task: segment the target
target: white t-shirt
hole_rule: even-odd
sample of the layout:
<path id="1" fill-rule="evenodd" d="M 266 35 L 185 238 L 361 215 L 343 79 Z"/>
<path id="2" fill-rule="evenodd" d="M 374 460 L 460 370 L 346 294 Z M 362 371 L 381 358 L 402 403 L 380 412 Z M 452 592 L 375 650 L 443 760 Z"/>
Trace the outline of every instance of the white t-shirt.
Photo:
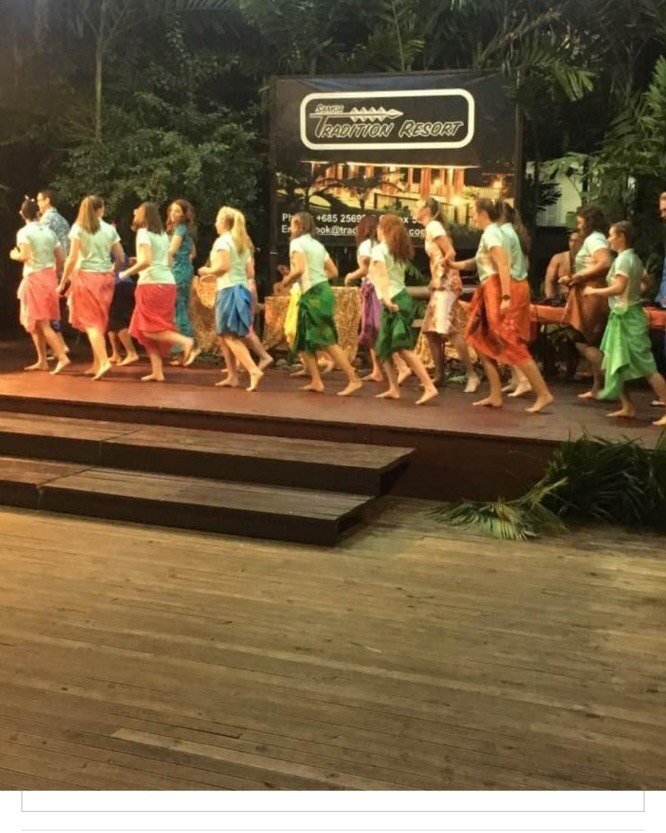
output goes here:
<path id="1" fill-rule="evenodd" d="M 391 254 L 386 243 L 383 242 L 373 246 L 371 258 L 372 262 L 381 262 L 385 264 L 388 273 L 389 283 L 389 298 L 393 298 L 405 289 L 405 275 L 406 263 L 396 260 Z"/>
<path id="2" fill-rule="evenodd" d="M 230 232 L 226 232 L 217 238 L 212 247 L 211 252 L 211 262 L 213 259 L 213 253 L 217 251 L 225 251 L 229 252 L 230 264 L 230 269 L 223 275 L 218 277 L 216 283 L 217 290 L 221 290 L 229 288 L 235 285 L 241 285 L 248 286 L 248 279 L 246 269 L 248 263 L 252 256 L 250 251 L 246 250 L 239 256 L 236 245 Z"/>
<path id="3" fill-rule="evenodd" d="M 576 272 L 583 271 L 591 265 L 591 259 L 593 254 L 602 249 L 608 249 L 608 243 L 604 234 L 599 231 L 592 231 L 585 239 L 575 259 L 575 266 Z"/>
<path id="4" fill-rule="evenodd" d="M 484 231 L 481 237 L 475 258 L 478 272 L 479 280 L 482 282 L 494 274 L 498 274 L 498 270 L 492 259 L 491 250 L 496 247 L 500 247 L 504 249 L 507 257 L 507 263 L 510 263 L 510 255 L 506 238 L 502 233 L 500 226 L 496 223 L 491 223 Z"/>
<path id="5" fill-rule="evenodd" d="M 371 256 L 373 246 L 376 241 L 374 241 L 369 238 L 360 243 L 357 249 L 357 263 L 360 268 L 363 265 L 361 261 L 365 258 L 369 259 Z"/>
<path id="6" fill-rule="evenodd" d="M 112 271 L 111 250 L 116 243 L 120 242 L 120 238 L 115 228 L 101 219 L 99 230 L 92 235 L 76 223 L 72 227 L 69 234 L 70 241 L 79 240 L 81 245 L 81 253 L 78 268 L 85 271 L 106 273 Z"/>
<path id="7" fill-rule="evenodd" d="M 425 243 L 424 248 L 430 260 L 431 277 L 436 288 L 438 288 L 444 276 L 445 270 L 444 255 L 439 245 L 436 241 L 441 237 L 448 237 L 446 230 L 440 221 L 432 219 L 425 227 Z"/>
<path id="8" fill-rule="evenodd" d="M 136 234 L 137 260 L 141 257 L 139 249 L 140 245 L 150 245 L 152 252 L 152 263 L 150 267 L 140 271 L 137 285 L 148 284 L 175 284 L 175 278 L 169 266 L 169 239 L 166 233 L 156 234 L 142 227 Z"/>
<path id="9" fill-rule="evenodd" d="M 28 223 L 18 231 L 16 239 L 18 245 L 29 244 L 31 253 L 30 259 L 23 264 L 23 275 L 27 276 L 47 268 L 55 268 L 55 250 L 59 245 L 58 240 L 54 232 L 46 226 L 33 221 Z"/>
<path id="10" fill-rule="evenodd" d="M 317 284 L 329 280 L 323 268 L 329 256 L 324 246 L 308 234 L 304 234 L 290 241 L 290 255 L 295 252 L 303 253 L 305 261 L 305 269 L 299 280 L 303 294 Z"/>

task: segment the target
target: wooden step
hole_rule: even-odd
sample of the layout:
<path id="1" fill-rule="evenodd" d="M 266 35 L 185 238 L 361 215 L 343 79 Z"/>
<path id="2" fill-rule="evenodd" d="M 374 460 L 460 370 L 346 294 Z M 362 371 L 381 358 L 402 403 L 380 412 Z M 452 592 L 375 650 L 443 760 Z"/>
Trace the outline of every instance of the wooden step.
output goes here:
<path id="1" fill-rule="evenodd" d="M 408 448 L 329 442 L 191 429 L 21 414 L 10 415 L 0 414 L 0 454 L 76 462 L 105 467 L 252 483 L 377 495 L 386 491 L 404 469 L 413 450 Z"/>
<path id="2" fill-rule="evenodd" d="M 10 505 L 103 518 L 263 538 L 275 539 L 330 546 L 336 542 L 340 535 L 359 521 L 363 510 L 372 500 L 368 496 L 240 483 L 67 464 L 54 461 L 0 457 L 0 502 Z"/>

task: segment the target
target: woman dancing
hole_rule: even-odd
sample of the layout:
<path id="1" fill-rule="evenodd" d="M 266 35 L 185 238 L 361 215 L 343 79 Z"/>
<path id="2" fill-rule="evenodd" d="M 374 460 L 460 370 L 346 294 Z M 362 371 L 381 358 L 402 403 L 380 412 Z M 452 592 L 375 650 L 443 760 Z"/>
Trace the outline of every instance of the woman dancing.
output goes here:
<path id="1" fill-rule="evenodd" d="M 164 231 L 157 206 L 151 202 L 144 202 L 134 212 L 133 227 L 136 231 L 136 262 L 118 276 L 123 279 L 138 273 L 139 277 L 135 292 L 135 307 L 129 327 L 130 334 L 146 348 L 151 364 L 151 373 L 142 377 L 142 381 L 164 382 L 163 360 L 173 345 L 180 345 L 184 354 L 184 367 L 192 363 L 194 343 L 192 338 L 176 332 L 174 320 L 176 297 L 175 279 L 170 268 L 169 239 Z"/>
<path id="2" fill-rule="evenodd" d="M 189 308 L 192 282 L 194 274 L 193 258 L 195 257 L 196 221 L 194 210 L 190 202 L 179 197 L 171 203 L 167 211 L 166 231 L 170 238 L 169 251 L 172 261 L 172 270 L 176 284 L 176 297 L 175 322 L 177 330 L 183 335 L 193 338 L 194 334 L 189 315 Z M 171 362 L 175 366 L 182 364 L 182 355 Z M 201 352 L 197 349 L 195 357 Z M 181 351 L 177 345 L 175 350 Z"/>
<path id="3" fill-rule="evenodd" d="M 384 375 L 374 347 L 379 328 L 382 307 L 376 289 L 368 277 L 370 266 L 372 249 L 377 243 L 377 233 L 378 217 L 374 215 L 365 215 L 360 221 L 356 230 L 357 256 L 357 269 L 347 274 L 344 280 L 345 286 L 350 286 L 360 281 L 361 322 L 359 338 L 359 348 L 367 351 L 371 358 L 372 370 L 361 381 L 384 382 Z M 397 352 L 393 358 L 398 374 L 398 385 L 402 384 L 412 373 L 411 369 L 407 366 Z"/>
<path id="4" fill-rule="evenodd" d="M 107 353 L 106 334 L 116 278 L 113 269 L 112 256 L 116 268 L 120 269 L 124 260 L 124 254 L 116 228 L 103 220 L 105 207 L 103 199 L 95 194 L 82 199 L 76 221 L 69 232 L 70 248 L 59 289 L 62 293 L 69 283 L 68 304 L 70 312 L 70 322 L 74 328 L 86 333 L 93 353 L 93 362 L 86 374 L 98 381 L 113 367 Z"/>
<path id="5" fill-rule="evenodd" d="M 201 267 L 198 272 L 200 277 L 216 277 L 215 319 L 217 332 L 226 363 L 227 377 L 216 384 L 220 386 L 239 387 L 238 368 L 239 363 L 250 375 L 249 391 L 254 391 L 265 374 L 255 363 L 243 341 L 251 331 L 253 319 L 253 297 L 249 282 L 254 276 L 253 244 L 247 232 L 245 218 L 241 211 L 225 206 L 219 209 L 216 220 L 216 229 L 219 235 L 213 245 L 210 255 L 210 266 Z"/>
<path id="6" fill-rule="evenodd" d="M 120 271 L 117 268 L 114 292 L 109 312 L 109 318 L 107 332 L 112 349 L 109 360 L 113 365 L 126 366 L 137 362 L 139 358 L 133 341 L 129 333 L 129 328 L 135 305 L 135 287 L 132 277 L 120 278 Z M 132 263 L 126 256 L 121 268 L 126 270 Z M 121 359 L 120 351 L 121 344 L 127 354 Z"/>
<path id="7" fill-rule="evenodd" d="M 378 243 L 373 249 L 371 255 L 371 279 L 378 292 L 383 307 L 375 348 L 378 357 L 383 363 L 389 386 L 378 398 L 399 399 L 400 393 L 395 369 L 391 360 L 394 354 L 398 353 L 419 379 L 424 391 L 415 404 L 422 405 L 439 395 L 437 389 L 414 350 L 415 337 L 412 329 L 413 315 L 412 300 L 405 287 L 405 270 L 414 253 L 413 246 L 402 221 L 397 215 L 385 214 L 380 219 L 378 227 Z"/>
<path id="8" fill-rule="evenodd" d="M 620 399 L 622 408 L 606 415 L 613 418 L 635 418 L 636 412 L 633 403 L 625 388 L 625 383 L 634 379 L 646 378 L 659 400 L 666 404 L 666 380 L 657 370 L 651 347 L 647 318 L 641 304 L 641 283 L 645 267 L 632 249 L 636 231 L 630 222 L 622 221 L 611 226 L 608 240 L 611 249 L 617 253 L 617 257 L 611 266 L 606 279 L 608 286 L 604 288 L 586 286 L 583 291 L 585 296 L 608 299 L 610 314 L 600 347 L 603 357 L 602 367 L 605 372 L 605 383 L 597 398 L 602 399 Z M 666 427 L 666 415 L 652 424 Z"/>
<path id="9" fill-rule="evenodd" d="M 32 337 L 38 360 L 33 364 L 25 367 L 25 371 L 48 371 L 47 344 L 58 359 L 52 375 L 60 373 L 70 362 L 61 339 L 57 336 L 51 325 L 51 321 L 60 321 L 57 271 L 62 271 L 64 257 L 58 239 L 52 230 L 38 222 L 39 210 L 36 201 L 26 198 L 21 206 L 20 213 L 26 225 L 17 232 L 16 247 L 9 252 L 11 259 L 23 264 L 23 276 L 17 292 L 20 303 L 20 323 Z"/>
<path id="10" fill-rule="evenodd" d="M 461 312 L 458 300 L 462 290 L 462 284 L 459 273 L 446 265 L 447 260 L 455 260 L 455 250 L 442 222 L 443 218 L 440 205 L 434 198 L 430 197 L 417 206 L 414 218 L 425 227 L 425 250 L 430 262 L 431 284 L 432 294 L 426 310 L 422 329 L 426 337 L 435 368 L 434 383 L 439 384 L 444 378 L 445 341 L 450 338 L 466 371 L 467 382 L 464 393 L 475 393 L 479 386 L 480 379 L 473 366 L 460 326 Z"/>
<path id="11" fill-rule="evenodd" d="M 590 363 L 593 375 L 592 389 L 578 396 L 583 399 L 595 398 L 603 384 L 602 355 L 598 347 L 604 331 L 608 316 L 608 305 L 605 298 L 594 294 L 583 294 L 585 286 L 604 288 L 606 276 L 611 264 L 611 257 L 606 236 L 608 224 L 602 211 L 594 205 L 580 207 L 577 214 L 578 229 L 584 236 L 584 241 L 575 258 L 575 271 L 574 275 L 561 277 L 558 283 L 569 288 L 563 320 L 575 330 L 577 335 L 576 348 Z"/>
<path id="12" fill-rule="evenodd" d="M 290 227 L 290 270 L 277 286 L 284 291 L 295 282 L 299 282 L 302 293 L 298 302 L 298 322 L 294 346 L 311 378 L 311 382 L 301 389 L 318 393 L 324 392 L 324 388 L 316 358 L 317 351 L 325 350 L 347 377 L 348 385 L 337 394 L 346 397 L 362 387 L 362 383 L 338 342 L 338 335 L 334 321 L 335 297 L 328 281 L 338 276 L 337 269 L 323 245 L 313 237 L 315 229 L 313 217 L 304 211 L 292 216 Z"/>
<path id="13" fill-rule="evenodd" d="M 481 198 L 474 203 L 473 217 L 475 224 L 483 233 L 474 259 L 449 263 L 451 267 L 462 271 L 476 267 L 481 282 L 472 299 L 466 333 L 467 339 L 481 357 L 490 387 L 489 396 L 477 401 L 474 405 L 500 408 L 502 404 L 502 388 L 497 364 L 502 363 L 517 366 L 527 378 L 537 396 L 533 405 L 525 410 L 530 413 L 538 413 L 555 401 L 529 352 L 523 337 L 523 324 L 526 308 L 529 315 L 529 287 L 526 281 L 512 279 L 510 257 L 507 240 L 499 225 L 500 207 L 491 199 Z"/>

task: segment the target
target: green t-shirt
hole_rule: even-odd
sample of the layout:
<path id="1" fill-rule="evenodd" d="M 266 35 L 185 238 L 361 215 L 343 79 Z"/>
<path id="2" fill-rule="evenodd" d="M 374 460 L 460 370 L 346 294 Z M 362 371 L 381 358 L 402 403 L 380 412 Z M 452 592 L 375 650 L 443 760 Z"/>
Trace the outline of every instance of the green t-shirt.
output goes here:
<path id="1" fill-rule="evenodd" d="M 625 249 L 617 255 L 607 275 L 606 282 L 610 285 L 618 274 L 627 276 L 628 280 L 627 288 L 622 295 L 609 297 L 609 308 L 614 309 L 623 309 L 641 303 L 641 282 L 644 270 L 644 265 L 632 249 Z"/>
<path id="2" fill-rule="evenodd" d="M 17 232 L 17 246 L 24 244 L 30 245 L 31 258 L 23 264 L 23 275 L 27 276 L 47 268 L 53 268 L 55 264 L 55 250 L 59 245 L 56 235 L 46 226 L 33 221 L 28 223 Z"/>
<path id="3" fill-rule="evenodd" d="M 305 260 L 305 269 L 299 280 L 302 292 L 306 292 L 315 285 L 329 279 L 324 270 L 324 266 L 329 256 L 327 251 L 323 245 L 308 234 L 304 234 L 290 241 L 290 255 L 295 252 L 303 253 Z"/>
<path id="4" fill-rule="evenodd" d="M 391 254 L 385 241 L 373 246 L 371 257 L 371 262 L 381 262 L 385 264 L 388 273 L 389 283 L 389 295 L 391 299 L 393 298 L 405 289 L 405 279 L 406 263 L 395 259 Z"/>
<path id="5" fill-rule="evenodd" d="M 507 222 L 500 226 L 502 234 L 505 236 L 508 246 L 510 255 L 510 270 L 512 278 L 516 280 L 525 280 L 528 275 L 528 266 L 527 259 L 522 249 L 519 237 L 515 229 L 512 224 Z"/>
<path id="6" fill-rule="evenodd" d="M 91 234 L 76 223 L 72 227 L 69 234 L 70 241 L 79 240 L 81 245 L 81 254 L 78 266 L 82 271 L 99 272 L 105 273 L 112 271 L 111 249 L 116 243 L 120 242 L 120 238 L 115 228 L 104 220 L 100 220 L 100 226 L 97 232 Z"/>
<path id="7" fill-rule="evenodd" d="M 504 249 L 509 263 L 511 258 L 506 237 L 497 223 L 491 223 L 482 234 L 475 257 L 479 280 L 482 282 L 494 274 L 498 274 L 498 270 L 492 258 L 491 250 L 496 247 L 500 247 Z"/>
<path id="8" fill-rule="evenodd" d="M 230 269 L 223 275 L 217 278 L 216 286 L 218 290 L 225 289 L 235 285 L 241 285 L 248 286 L 248 281 L 246 267 L 252 256 L 249 250 L 244 251 L 241 255 L 239 255 L 231 233 L 227 232 L 216 239 L 211 250 L 211 261 L 213 258 L 213 253 L 217 251 L 225 251 L 229 252 L 230 262 Z"/>
<path id="9" fill-rule="evenodd" d="M 608 243 L 605 235 L 598 231 L 594 231 L 586 237 L 575 259 L 575 266 L 576 272 L 583 271 L 591 265 L 591 258 L 593 254 L 602 249 L 608 249 Z"/>
<path id="10" fill-rule="evenodd" d="M 149 284 L 175 284 L 175 278 L 169 266 L 169 239 L 166 233 L 156 234 L 142 227 L 136 234 L 137 260 L 141 257 L 139 249 L 140 245 L 150 245 L 152 252 L 152 262 L 150 267 L 139 272 L 139 278 L 136 285 Z"/>

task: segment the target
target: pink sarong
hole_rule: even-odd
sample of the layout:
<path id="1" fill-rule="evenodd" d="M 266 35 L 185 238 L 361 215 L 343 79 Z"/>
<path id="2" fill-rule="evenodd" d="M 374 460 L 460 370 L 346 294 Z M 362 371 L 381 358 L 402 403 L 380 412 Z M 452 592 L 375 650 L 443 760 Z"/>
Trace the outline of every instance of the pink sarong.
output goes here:
<path id="1" fill-rule="evenodd" d="M 150 338 L 150 334 L 166 331 L 176 331 L 175 318 L 175 310 L 177 289 L 175 284 L 138 284 L 135 293 L 135 307 L 129 327 L 130 334 L 147 349 L 157 352 L 164 357 L 169 353 L 173 345 L 167 342 L 156 341 Z"/>
<path id="2" fill-rule="evenodd" d="M 17 291 L 17 296 L 20 302 L 20 324 L 31 334 L 35 332 L 37 321 L 60 321 L 59 297 L 57 291 L 57 277 L 54 267 L 48 267 L 23 277 Z"/>
<path id="3" fill-rule="evenodd" d="M 80 270 L 73 275 L 68 296 L 68 304 L 70 311 L 70 322 L 73 327 L 84 332 L 90 328 L 95 328 L 104 333 L 107 329 L 110 307 L 113 297 L 115 282 L 114 272 L 93 272 Z"/>

